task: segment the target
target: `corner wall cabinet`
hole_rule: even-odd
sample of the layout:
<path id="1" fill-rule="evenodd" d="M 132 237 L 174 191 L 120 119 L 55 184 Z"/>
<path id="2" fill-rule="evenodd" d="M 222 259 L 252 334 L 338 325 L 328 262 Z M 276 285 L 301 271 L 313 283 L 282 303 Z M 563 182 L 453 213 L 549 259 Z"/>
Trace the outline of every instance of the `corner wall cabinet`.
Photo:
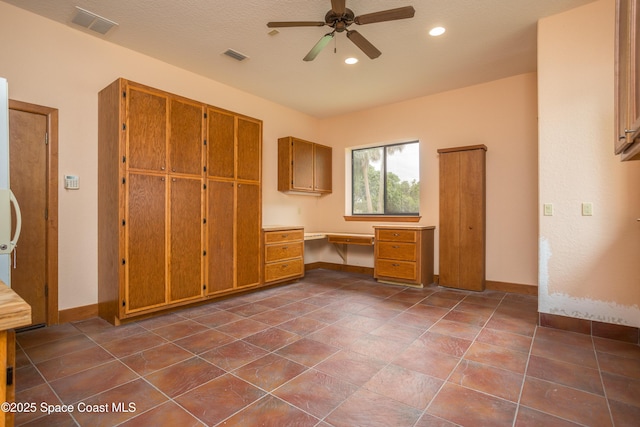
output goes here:
<path id="1" fill-rule="evenodd" d="M 440 190 L 439 271 L 439 284 L 443 286 L 478 291 L 483 291 L 485 287 L 485 230 L 486 216 L 485 212 L 486 198 L 486 145 L 470 146 L 437 150 L 440 156 Z"/>
<path id="2" fill-rule="evenodd" d="M 375 231 L 374 260 L 374 277 L 382 282 L 405 284 L 420 287 L 434 283 L 434 226 L 374 226 Z"/>
<path id="3" fill-rule="evenodd" d="M 278 139 L 278 191 L 290 193 L 313 194 L 321 195 L 332 193 L 332 148 L 290 136 Z"/>
<path id="4" fill-rule="evenodd" d="M 304 277 L 304 231 L 303 227 L 265 227 L 263 230 L 264 242 L 264 280 L 266 284 L 270 284 L 285 281 L 292 280 Z"/>
<path id="5" fill-rule="evenodd" d="M 640 0 L 616 0 L 615 70 L 615 127 L 616 131 L 615 138 L 615 154 L 619 154 L 622 160 L 640 160 Z"/>
<path id="6" fill-rule="evenodd" d="M 123 79 L 118 79 L 99 93 L 99 247 L 98 256 L 99 314 L 108 321 L 117 324 L 122 320 L 177 306 L 200 301 L 220 292 L 231 292 L 245 285 L 259 285 L 261 280 L 259 266 L 245 278 L 242 265 L 260 265 L 261 189 L 260 171 L 262 123 L 256 120 L 225 111 L 232 121 L 231 129 L 221 130 L 209 117 L 214 109 L 204 104 Z M 231 132 L 225 150 L 245 155 L 253 174 L 250 178 L 238 174 L 237 158 L 208 167 L 217 145 L 207 145 L 207 140 L 215 139 L 218 132 Z M 235 251 L 251 245 L 255 250 L 246 252 L 253 260 L 240 262 Z M 222 267 L 231 278 L 225 286 L 220 286 L 215 274 Z M 222 245 L 216 246 L 212 236 L 225 235 L 230 231 L 231 238 Z M 231 169 L 231 173 L 219 179 L 214 174 L 217 166 Z M 232 190 L 218 191 L 217 183 L 226 183 Z M 250 155 L 235 145 L 250 145 Z M 241 120 L 250 124 L 251 131 L 242 130 Z M 226 265 L 216 264 L 225 256 L 232 260 Z M 246 184 L 251 191 L 238 190 L 239 183 Z M 239 205 L 241 199 L 251 201 L 247 208 Z M 219 219 L 217 209 L 227 209 Z"/>

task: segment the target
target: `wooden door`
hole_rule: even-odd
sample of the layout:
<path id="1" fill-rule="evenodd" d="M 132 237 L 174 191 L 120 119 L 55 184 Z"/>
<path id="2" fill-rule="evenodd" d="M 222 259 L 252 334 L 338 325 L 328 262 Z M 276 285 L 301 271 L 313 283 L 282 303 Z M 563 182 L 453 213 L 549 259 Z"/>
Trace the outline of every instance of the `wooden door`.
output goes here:
<path id="1" fill-rule="evenodd" d="M 233 289 L 234 285 L 235 269 L 234 257 L 235 247 L 234 243 L 235 235 L 234 217 L 235 213 L 235 183 L 228 181 L 221 181 L 209 180 L 207 186 L 207 226 L 208 242 L 207 256 L 207 294 Z"/>
<path id="2" fill-rule="evenodd" d="M 260 181 L 261 175 L 261 125 L 257 122 L 242 118 L 238 118 L 237 121 L 237 179 L 241 180 Z"/>
<path id="3" fill-rule="evenodd" d="M 260 186 L 256 184 L 250 184 L 240 183 L 237 189 L 237 248 L 236 252 L 237 278 L 237 286 L 241 287 L 245 286 L 256 285 L 260 283 L 261 261 L 261 245 Z"/>
<path id="4" fill-rule="evenodd" d="M 170 169 L 172 173 L 199 175 L 202 173 L 203 161 L 203 109 L 202 105 L 194 103 L 190 103 L 176 99 L 171 99 L 170 104 L 170 130 L 169 147 Z"/>
<path id="5" fill-rule="evenodd" d="M 11 288 L 32 307 L 32 324 L 47 324 L 47 283 L 48 279 L 47 268 L 47 242 L 48 188 L 47 121 L 46 115 L 11 109 L 9 113 L 10 145 L 10 186 L 20 206 L 22 215 L 22 229 L 17 247 L 11 255 Z M 11 223 L 15 224 L 15 218 Z"/>
<path id="6" fill-rule="evenodd" d="M 183 300 L 202 296 L 204 282 L 203 277 L 203 248 L 202 183 L 200 179 L 193 179 L 172 177 L 170 181 L 170 254 L 170 301 L 176 301 Z"/>
<path id="7" fill-rule="evenodd" d="M 439 255 L 440 262 L 439 267 L 439 283 L 443 286 L 449 286 L 458 287 L 460 279 L 459 265 L 460 255 L 460 200 L 459 196 L 460 188 L 460 153 L 456 152 L 440 153 L 440 207 L 439 220 L 440 232 Z"/>
<path id="8" fill-rule="evenodd" d="M 207 131 L 207 144 L 208 148 L 207 169 L 209 177 L 227 178 L 231 179 L 235 177 L 235 120 L 234 115 L 209 108 L 207 111 L 207 118 L 208 122 Z"/>
<path id="9" fill-rule="evenodd" d="M 292 151 L 293 171 L 293 182 L 292 186 L 294 190 L 308 191 L 312 191 L 314 182 L 313 175 L 313 144 L 309 142 L 296 139 L 293 139 Z"/>
<path id="10" fill-rule="evenodd" d="M 128 91 L 126 95 L 127 105 L 127 120 L 126 125 L 127 139 L 126 156 L 129 168 L 151 171 L 165 171 L 167 160 L 167 132 L 168 100 L 166 95 L 128 85 Z"/>
<path id="11" fill-rule="evenodd" d="M 130 173 L 127 179 L 126 240 L 126 250 L 125 267 L 126 273 L 125 312 L 131 312 L 167 303 L 166 287 L 167 281 L 166 267 L 167 263 L 166 244 L 166 199 L 167 185 L 165 176 Z"/>
<path id="12" fill-rule="evenodd" d="M 328 193 L 332 192 L 332 149 L 331 147 L 315 144 L 314 149 L 314 164 L 313 168 L 315 173 L 314 178 L 314 190 L 320 192 L 324 192 Z"/>
<path id="13" fill-rule="evenodd" d="M 460 231 L 459 278 L 460 287 L 466 289 L 480 291 L 484 290 L 485 270 L 485 185 L 485 151 L 481 149 L 460 152 L 460 166 L 459 171 L 461 184 L 460 189 L 460 223 L 459 227 Z"/>

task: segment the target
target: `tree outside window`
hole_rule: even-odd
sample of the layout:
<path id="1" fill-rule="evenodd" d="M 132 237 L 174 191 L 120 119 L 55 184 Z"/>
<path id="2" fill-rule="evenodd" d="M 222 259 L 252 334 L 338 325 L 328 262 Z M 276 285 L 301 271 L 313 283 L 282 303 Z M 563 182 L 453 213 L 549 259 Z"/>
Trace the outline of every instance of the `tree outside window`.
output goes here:
<path id="1" fill-rule="evenodd" d="M 352 150 L 352 215 L 419 215 L 419 142 L 414 141 L 406 143 L 396 144 Z"/>

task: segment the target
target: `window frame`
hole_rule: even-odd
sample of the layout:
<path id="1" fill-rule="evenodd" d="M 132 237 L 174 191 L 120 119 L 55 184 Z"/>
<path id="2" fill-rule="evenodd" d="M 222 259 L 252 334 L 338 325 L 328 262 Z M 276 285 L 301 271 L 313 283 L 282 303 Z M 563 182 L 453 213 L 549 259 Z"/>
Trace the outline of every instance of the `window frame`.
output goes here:
<path id="1" fill-rule="evenodd" d="M 347 207 L 344 218 L 347 221 L 379 221 L 381 220 L 393 222 L 417 222 L 421 219 L 420 211 L 420 201 L 418 204 L 418 212 L 406 213 L 389 213 L 387 209 L 387 159 L 388 155 L 387 148 L 403 145 L 414 144 L 418 144 L 418 154 L 420 151 L 420 143 L 419 139 L 408 139 L 397 142 L 368 145 L 348 148 L 347 150 L 346 162 L 349 166 L 346 175 L 346 185 L 348 192 L 346 199 Z M 354 191 L 355 187 L 354 172 L 354 152 L 362 150 L 368 150 L 378 148 L 383 148 L 381 172 L 384 171 L 383 183 L 384 187 L 383 195 L 384 199 L 383 204 L 384 213 L 354 213 Z M 418 184 L 420 181 L 420 156 L 418 159 Z"/>

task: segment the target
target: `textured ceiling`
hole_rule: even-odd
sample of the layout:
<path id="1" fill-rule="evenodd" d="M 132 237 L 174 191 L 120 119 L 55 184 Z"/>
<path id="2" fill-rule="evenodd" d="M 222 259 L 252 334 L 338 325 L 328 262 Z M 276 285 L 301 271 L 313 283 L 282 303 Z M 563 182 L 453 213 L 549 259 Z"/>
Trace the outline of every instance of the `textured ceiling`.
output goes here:
<path id="1" fill-rule="evenodd" d="M 415 18 L 350 27 L 361 33 L 383 53 L 378 59 L 370 60 L 341 33 L 311 62 L 301 60 L 321 37 L 331 30 L 327 27 L 281 28 L 278 35 L 269 35 L 268 21 L 322 21 L 331 4 L 330 0 L 68 0 L 2 0 L 85 32 L 89 31 L 71 23 L 76 5 L 120 24 L 104 36 L 91 32 L 96 36 L 319 118 L 342 114 L 536 70 L 536 23 L 541 18 L 589 3 L 595 0 L 347 0 L 347 6 L 358 15 L 410 5 L 416 9 Z M 239 62 L 222 54 L 229 48 L 247 55 L 249 59 Z M 430 37 L 427 30 L 437 25 L 445 26 L 448 32 L 437 38 Z M 344 58 L 354 55 L 361 60 L 354 66 L 344 65 Z"/>

